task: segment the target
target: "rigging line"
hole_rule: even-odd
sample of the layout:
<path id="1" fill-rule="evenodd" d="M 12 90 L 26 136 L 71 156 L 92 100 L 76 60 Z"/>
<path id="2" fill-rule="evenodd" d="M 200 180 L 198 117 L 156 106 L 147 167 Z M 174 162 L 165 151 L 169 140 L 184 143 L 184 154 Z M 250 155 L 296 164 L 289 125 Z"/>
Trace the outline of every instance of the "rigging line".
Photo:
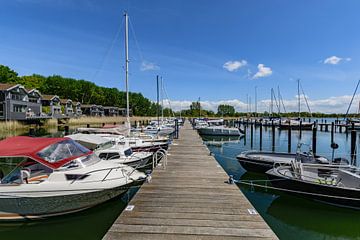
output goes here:
<path id="1" fill-rule="evenodd" d="M 359 86 L 360 81 L 359 79 L 353 95 L 349 105 L 346 113 L 344 119 L 345 120 L 348 114 L 354 98 L 356 94 L 357 90 Z"/>
<path id="2" fill-rule="evenodd" d="M 300 87 L 302 91 L 306 104 L 309 111 L 311 117 L 312 117 L 312 113 L 309 106 L 307 99 L 307 98 L 303 89 L 301 82 L 300 83 Z"/>
<path id="3" fill-rule="evenodd" d="M 165 87 L 163 86 L 165 86 L 163 82 L 162 89 L 163 87 L 163 91 L 168 102 L 170 109 L 172 110 L 171 102 L 169 98 Z M 173 111 L 172 112 L 173 117 L 175 117 L 175 115 Z"/>
<path id="4" fill-rule="evenodd" d="M 281 103 L 283 107 L 284 111 L 284 113 L 287 113 L 286 110 L 283 100 L 283 98 L 281 94 L 279 86 L 278 85 L 279 98 L 279 102 L 281 99 Z"/>
<path id="5" fill-rule="evenodd" d="M 276 95 L 274 89 L 273 88 L 271 89 L 273 96 L 274 100 L 279 113 L 280 113 L 280 106 L 278 105 L 278 101 L 275 95 Z"/>
<path id="6" fill-rule="evenodd" d="M 135 42 L 135 44 L 137 48 L 140 59 L 143 63 L 144 62 L 146 61 L 144 60 L 142 52 L 140 47 L 136 36 L 134 27 L 132 23 L 131 18 L 129 18 L 129 20 L 131 32 L 133 35 Z"/>
<path id="7" fill-rule="evenodd" d="M 116 40 L 118 39 L 123 27 L 124 23 L 124 19 L 122 19 L 121 23 L 110 45 L 101 61 L 100 68 L 97 69 L 94 74 L 91 78 L 91 79 L 93 82 L 103 68 L 105 64 L 105 63 L 109 56 L 115 45 Z"/>

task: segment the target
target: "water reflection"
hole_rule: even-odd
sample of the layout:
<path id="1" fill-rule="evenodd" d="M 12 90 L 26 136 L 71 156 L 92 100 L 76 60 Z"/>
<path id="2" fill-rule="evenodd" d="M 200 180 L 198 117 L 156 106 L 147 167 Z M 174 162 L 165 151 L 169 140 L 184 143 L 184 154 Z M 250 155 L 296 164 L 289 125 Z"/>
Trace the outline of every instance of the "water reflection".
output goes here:
<path id="1" fill-rule="evenodd" d="M 308 199 L 277 191 L 264 187 L 259 187 L 243 184 L 238 184 L 240 189 L 250 201 L 264 219 L 274 231 L 280 239 L 360 239 L 360 211 L 351 209 L 337 207 Z M 251 147 L 250 131 L 248 127 L 246 137 L 241 139 L 237 142 L 230 141 L 226 142 L 222 142 L 221 146 L 216 146 L 208 145 L 209 149 L 214 155 L 216 159 L 229 175 L 233 175 L 235 179 L 239 179 L 248 182 L 267 179 L 265 174 L 254 173 L 246 172 L 234 157 L 243 151 L 252 149 L 259 150 L 259 128 L 254 129 L 253 142 L 253 146 Z M 350 153 L 350 138 L 349 134 L 341 133 L 335 133 L 335 141 L 340 145 L 334 156 L 338 157 L 345 157 L 349 159 Z M 317 150 L 318 154 L 331 158 L 332 150 L 330 147 L 330 132 L 317 132 Z M 287 152 L 288 144 L 288 131 L 276 131 L 275 138 L 275 147 L 276 151 Z M 298 131 L 292 131 L 291 136 L 291 147 L 293 153 L 296 149 L 297 142 L 311 143 L 312 136 L 310 131 L 303 131 L 301 140 Z M 263 150 L 267 151 L 271 151 L 272 147 L 272 134 L 270 128 L 263 128 L 263 137 L 262 142 Z M 256 183 L 265 185 L 264 181 Z M 359 138 L 357 138 L 357 145 L 359 145 Z M 271 182 L 266 184 L 271 187 Z M 209 136 L 205 139 L 209 142 Z"/>

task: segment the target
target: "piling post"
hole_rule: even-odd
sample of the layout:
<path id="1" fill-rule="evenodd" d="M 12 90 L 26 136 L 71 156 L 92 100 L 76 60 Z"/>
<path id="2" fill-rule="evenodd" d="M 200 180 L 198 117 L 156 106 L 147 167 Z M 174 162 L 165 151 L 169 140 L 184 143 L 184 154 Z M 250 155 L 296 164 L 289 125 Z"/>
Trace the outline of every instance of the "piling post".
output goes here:
<path id="1" fill-rule="evenodd" d="M 65 136 L 69 135 L 69 126 L 67 125 L 65 126 L 64 127 L 64 134 Z"/>
<path id="2" fill-rule="evenodd" d="M 29 127 L 29 136 L 35 136 L 35 130 L 32 126 L 30 129 Z"/>
<path id="3" fill-rule="evenodd" d="M 325 127 L 325 131 L 328 132 L 328 127 L 327 120 L 325 120 L 325 125 L 326 123 Z"/>
<path id="4" fill-rule="evenodd" d="M 246 145 L 246 139 L 247 135 L 246 131 L 247 125 L 245 124 L 243 124 L 244 128 L 244 136 L 245 134 L 244 139 L 244 145 Z"/>
<path id="5" fill-rule="evenodd" d="M 175 119 L 175 139 L 178 139 L 179 137 L 179 130 L 178 119 Z"/>
<path id="6" fill-rule="evenodd" d="M 251 150 L 253 147 L 253 136 L 254 126 L 252 123 L 250 129 L 251 127 L 250 131 L 251 129 L 250 138 Z"/>
<path id="7" fill-rule="evenodd" d="M 323 131 L 323 124 L 320 124 L 320 131 Z"/>
<path id="8" fill-rule="evenodd" d="M 331 124 L 331 144 L 334 143 L 334 137 L 335 125 L 333 121 Z"/>
<path id="9" fill-rule="evenodd" d="M 288 136 L 288 153 L 291 153 L 291 124 L 289 121 Z"/>
<path id="10" fill-rule="evenodd" d="M 275 149 L 275 127 L 273 119 L 271 123 L 272 129 L 272 150 L 274 153 Z"/>
<path id="11" fill-rule="evenodd" d="M 87 128 L 90 128 L 90 124 L 87 124 Z"/>
<path id="12" fill-rule="evenodd" d="M 299 139 L 303 138 L 302 137 L 302 120 L 300 120 L 299 125 Z"/>
<path id="13" fill-rule="evenodd" d="M 105 123 L 102 123 L 102 127 L 106 126 L 105 125 Z"/>
<path id="14" fill-rule="evenodd" d="M 314 122 L 314 125 L 312 131 L 312 146 L 313 154 L 316 155 L 316 154 L 317 148 L 316 150 L 317 144 L 317 129 L 316 122 Z"/>
<path id="15" fill-rule="evenodd" d="M 353 128 L 353 130 L 351 130 L 351 164 L 355 166 L 356 166 L 356 132 Z"/>
<path id="16" fill-rule="evenodd" d="M 260 152 L 262 149 L 262 133 L 263 135 L 262 130 L 262 124 L 260 121 L 260 132 L 259 136 L 260 138 L 260 142 L 259 146 L 260 148 Z"/>

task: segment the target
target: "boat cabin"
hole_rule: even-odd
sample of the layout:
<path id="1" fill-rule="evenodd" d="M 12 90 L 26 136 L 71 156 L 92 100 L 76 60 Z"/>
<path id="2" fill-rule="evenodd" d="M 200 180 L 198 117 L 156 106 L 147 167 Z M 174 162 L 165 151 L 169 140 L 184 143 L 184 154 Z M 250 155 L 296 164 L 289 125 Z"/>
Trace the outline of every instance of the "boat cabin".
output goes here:
<path id="1" fill-rule="evenodd" d="M 39 183 L 48 179 L 51 173 L 67 169 L 72 169 L 78 167 L 82 167 L 93 161 L 100 161 L 97 157 L 94 159 L 94 154 L 88 149 L 68 138 L 35 138 L 31 137 L 17 136 L 0 141 L 0 158 L 3 158 L 0 162 L 0 180 L 1 184 L 22 184 Z M 65 178 L 70 178 L 66 180 L 74 180 L 74 176 L 67 176 L 65 173 Z"/>

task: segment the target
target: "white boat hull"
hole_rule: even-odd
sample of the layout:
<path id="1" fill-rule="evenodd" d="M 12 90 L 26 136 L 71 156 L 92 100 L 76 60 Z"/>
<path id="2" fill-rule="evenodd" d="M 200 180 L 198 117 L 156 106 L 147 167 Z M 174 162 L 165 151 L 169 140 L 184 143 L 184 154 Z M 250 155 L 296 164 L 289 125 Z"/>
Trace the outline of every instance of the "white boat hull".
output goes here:
<path id="1" fill-rule="evenodd" d="M 83 210 L 107 201 L 126 192 L 131 184 L 125 185 L 115 188 L 91 191 L 83 192 L 85 191 L 75 191 L 72 193 L 67 192 L 67 194 L 61 193 L 55 196 L 43 197 L 13 197 L 9 194 L 4 195 L 0 195 L 0 220 L 18 220 L 42 218 L 66 214 Z M 38 195 L 47 195 L 48 193 L 39 192 Z M 31 194 L 36 194 L 36 191 Z"/>
<path id="2" fill-rule="evenodd" d="M 206 128 L 202 128 L 198 129 L 199 133 L 203 135 L 208 135 L 225 136 L 240 136 L 243 134 L 238 130 L 240 129 L 234 128 L 228 128 L 210 127 L 204 127 Z"/>

